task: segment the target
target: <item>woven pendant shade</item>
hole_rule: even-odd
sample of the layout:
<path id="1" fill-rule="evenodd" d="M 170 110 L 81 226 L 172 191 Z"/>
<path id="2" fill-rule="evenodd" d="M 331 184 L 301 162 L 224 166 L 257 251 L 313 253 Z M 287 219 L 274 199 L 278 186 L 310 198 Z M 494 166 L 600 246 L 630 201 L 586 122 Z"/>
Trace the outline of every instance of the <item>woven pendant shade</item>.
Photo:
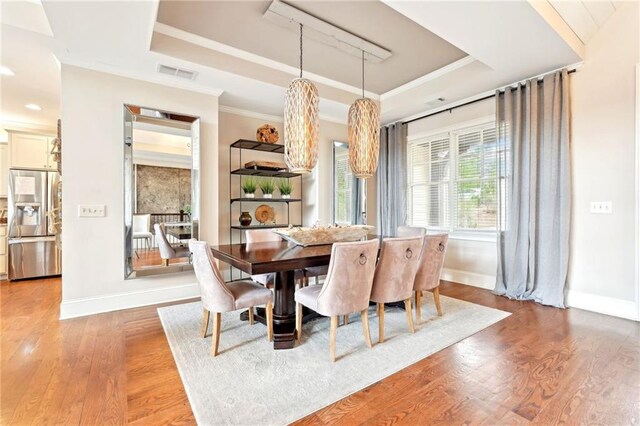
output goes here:
<path id="1" fill-rule="evenodd" d="M 353 174 L 359 178 L 368 178 L 373 176 L 376 172 L 378 166 L 380 122 L 378 106 L 370 98 L 360 98 L 353 103 L 349 110 L 348 120 L 349 164 Z"/>
<path id="2" fill-rule="evenodd" d="M 318 157 L 319 117 L 319 98 L 317 89 L 310 80 L 302 78 L 295 78 L 289 85 L 285 94 L 284 121 L 285 161 L 291 172 L 298 173 L 308 173 L 316 166 Z"/>

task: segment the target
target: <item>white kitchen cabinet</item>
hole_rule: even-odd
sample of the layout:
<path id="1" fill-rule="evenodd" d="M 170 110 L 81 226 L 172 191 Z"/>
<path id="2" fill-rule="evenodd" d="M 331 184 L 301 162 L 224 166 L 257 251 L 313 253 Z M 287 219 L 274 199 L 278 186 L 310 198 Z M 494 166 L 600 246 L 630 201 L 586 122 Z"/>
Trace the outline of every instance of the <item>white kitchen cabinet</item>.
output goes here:
<path id="1" fill-rule="evenodd" d="M 0 197 L 8 197 L 8 181 L 9 159 L 8 144 L 4 143 L 0 143 Z"/>
<path id="2" fill-rule="evenodd" d="M 19 132 L 10 132 L 9 147 L 10 167 L 15 168 L 55 169 L 55 163 L 51 157 L 50 152 L 53 139 L 52 137 L 44 135 L 31 134 Z"/>

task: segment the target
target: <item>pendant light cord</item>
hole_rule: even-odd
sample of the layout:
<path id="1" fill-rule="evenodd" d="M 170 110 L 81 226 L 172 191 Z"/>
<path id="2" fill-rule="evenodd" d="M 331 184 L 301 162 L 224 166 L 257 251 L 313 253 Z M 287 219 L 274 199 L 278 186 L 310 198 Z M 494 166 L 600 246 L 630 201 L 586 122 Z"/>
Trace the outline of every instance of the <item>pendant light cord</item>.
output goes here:
<path id="1" fill-rule="evenodd" d="M 302 78 L 303 62 L 303 26 L 300 22 L 299 26 L 300 24 L 300 78 Z"/>
<path id="2" fill-rule="evenodd" d="M 362 50 L 362 97 L 364 98 L 365 96 L 364 91 L 365 83 L 364 64 L 365 59 L 364 58 L 364 50 Z"/>

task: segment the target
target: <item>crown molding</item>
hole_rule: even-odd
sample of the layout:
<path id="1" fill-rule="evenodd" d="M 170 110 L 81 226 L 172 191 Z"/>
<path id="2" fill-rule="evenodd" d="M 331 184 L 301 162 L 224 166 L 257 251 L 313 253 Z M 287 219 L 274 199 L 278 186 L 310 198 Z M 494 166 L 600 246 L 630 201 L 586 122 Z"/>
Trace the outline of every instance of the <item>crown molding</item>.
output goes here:
<path id="1" fill-rule="evenodd" d="M 224 105 L 218 105 L 219 112 L 221 112 L 252 118 L 268 121 L 282 123 L 284 122 L 284 117 L 275 115 L 266 114 L 248 110 Z M 321 114 L 319 117 L 320 121 L 329 122 L 345 125 L 347 124 L 347 118 L 341 119 L 334 117 Z"/>
<path id="2" fill-rule="evenodd" d="M 380 95 L 380 101 L 383 101 L 392 97 L 408 91 L 428 82 L 434 80 L 454 71 L 464 67 L 476 61 L 476 59 L 470 56 L 467 56 L 416 79 L 398 87 L 390 90 Z"/>
<path id="3" fill-rule="evenodd" d="M 297 77 L 300 72 L 299 68 L 291 66 L 221 43 L 162 23 L 156 22 L 153 30 L 158 33 L 212 50 L 240 59 L 286 73 L 286 74 Z M 362 95 L 362 88 L 354 86 L 321 76 L 317 74 L 305 71 L 304 76 L 312 81 L 360 96 Z M 365 90 L 365 96 L 375 100 L 380 100 L 380 95 Z"/>

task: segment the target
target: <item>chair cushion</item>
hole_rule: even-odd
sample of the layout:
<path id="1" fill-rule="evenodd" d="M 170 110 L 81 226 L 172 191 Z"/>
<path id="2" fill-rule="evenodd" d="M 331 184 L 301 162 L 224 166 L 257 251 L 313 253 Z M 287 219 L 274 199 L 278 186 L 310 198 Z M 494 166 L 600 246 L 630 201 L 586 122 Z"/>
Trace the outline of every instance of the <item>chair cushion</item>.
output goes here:
<path id="1" fill-rule="evenodd" d="M 325 265 L 326 266 L 313 267 L 307 268 L 303 271 L 307 277 L 315 277 L 327 275 L 329 266 Z"/>
<path id="2" fill-rule="evenodd" d="M 261 274 L 259 275 L 253 275 L 251 276 L 252 280 L 266 287 L 272 287 L 275 281 L 275 275 L 273 274 Z"/>
<path id="3" fill-rule="evenodd" d="M 189 257 L 190 255 L 190 251 L 188 247 L 184 246 L 173 246 L 174 251 L 175 249 L 175 254 L 174 258 L 185 257 Z"/>
<path id="4" fill-rule="evenodd" d="M 133 232 L 133 238 L 135 239 L 148 238 L 148 239 L 152 238 L 153 234 L 150 232 Z"/>
<path id="5" fill-rule="evenodd" d="M 247 308 L 253 306 L 264 305 L 267 303 L 272 301 L 272 291 L 258 284 L 248 281 L 242 280 L 244 281 L 236 281 L 228 283 L 226 285 L 233 295 L 235 300 L 235 309 Z"/>
<path id="6" fill-rule="evenodd" d="M 321 285 L 313 285 L 300 289 L 295 292 L 295 301 L 317 312 L 318 302 L 318 296 L 323 286 Z"/>

